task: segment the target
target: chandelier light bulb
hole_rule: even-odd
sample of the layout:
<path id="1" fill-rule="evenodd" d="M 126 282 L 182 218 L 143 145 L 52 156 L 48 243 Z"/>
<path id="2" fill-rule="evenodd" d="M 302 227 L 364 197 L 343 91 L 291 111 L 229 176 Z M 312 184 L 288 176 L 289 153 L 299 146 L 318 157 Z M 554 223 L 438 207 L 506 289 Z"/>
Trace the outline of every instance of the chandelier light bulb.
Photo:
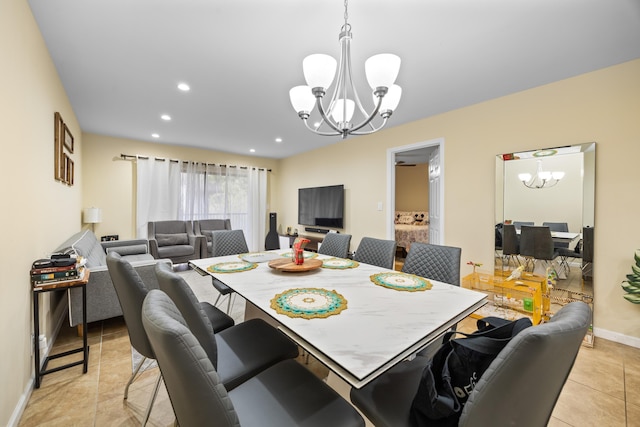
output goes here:
<path id="1" fill-rule="evenodd" d="M 531 180 L 531 174 L 527 173 L 520 173 L 522 174 L 518 174 L 518 179 L 523 182 L 527 182 Z"/>
<path id="2" fill-rule="evenodd" d="M 381 106 L 379 110 L 380 115 L 388 114 L 392 113 L 396 109 L 399 104 L 402 93 L 402 89 L 400 86 L 393 84 L 395 85 L 390 86 L 387 93 L 383 98 Z M 378 103 L 378 97 L 374 94 L 372 95 L 373 99 L 374 105 Z"/>
<path id="3" fill-rule="evenodd" d="M 343 122 L 350 122 L 353 116 L 355 108 L 355 102 L 350 99 L 337 99 L 332 105 L 331 109 L 330 109 L 333 120 L 338 123 Z M 345 107 L 346 109 L 346 116 L 345 113 Z"/>

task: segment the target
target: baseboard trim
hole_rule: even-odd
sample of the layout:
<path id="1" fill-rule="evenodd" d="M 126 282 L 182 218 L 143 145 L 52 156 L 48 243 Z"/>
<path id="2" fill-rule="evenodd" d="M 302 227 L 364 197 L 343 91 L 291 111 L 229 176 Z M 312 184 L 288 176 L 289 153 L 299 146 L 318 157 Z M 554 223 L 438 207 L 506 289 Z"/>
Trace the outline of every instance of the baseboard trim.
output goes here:
<path id="1" fill-rule="evenodd" d="M 8 419 L 7 427 L 17 427 L 26 408 L 35 385 L 34 381 L 35 377 L 33 375 L 27 383 L 25 389 L 22 394 L 9 420 Z"/>
<path id="2" fill-rule="evenodd" d="M 619 333 L 599 328 L 594 328 L 594 333 L 595 337 L 600 338 L 606 339 L 614 342 L 626 345 L 636 348 L 640 348 L 640 338 L 626 335 Z"/>

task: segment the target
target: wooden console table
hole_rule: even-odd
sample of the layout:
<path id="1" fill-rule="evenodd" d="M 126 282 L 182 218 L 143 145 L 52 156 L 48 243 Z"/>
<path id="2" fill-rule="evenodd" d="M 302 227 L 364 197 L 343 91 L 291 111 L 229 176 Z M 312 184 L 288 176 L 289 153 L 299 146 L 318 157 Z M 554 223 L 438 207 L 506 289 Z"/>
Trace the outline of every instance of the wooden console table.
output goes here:
<path id="1" fill-rule="evenodd" d="M 88 372 L 88 363 L 89 347 L 87 341 L 86 289 L 86 286 L 88 282 L 90 273 L 85 267 L 82 278 L 75 280 L 42 284 L 34 286 L 32 290 L 33 294 L 34 337 L 35 381 L 35 388 L 39 388 L 44 375 L 59 371 L 67 368 L 83 364 L 83 374 Z M 40 364 L 39 333 L 39 295 L 43 293 L 61 290 L 67 290 L 76 287 L 82 287 L 82 303 L 83 315 L 82 322 L 83 332 L 83 343 L 82 347 L 46 357 L 43 362 L 41 369 Z M 76 361 L 47 370 L 47 366 L 50 360 L 78 353 L 82 352 L 83 356 L 82 360 Z"/>

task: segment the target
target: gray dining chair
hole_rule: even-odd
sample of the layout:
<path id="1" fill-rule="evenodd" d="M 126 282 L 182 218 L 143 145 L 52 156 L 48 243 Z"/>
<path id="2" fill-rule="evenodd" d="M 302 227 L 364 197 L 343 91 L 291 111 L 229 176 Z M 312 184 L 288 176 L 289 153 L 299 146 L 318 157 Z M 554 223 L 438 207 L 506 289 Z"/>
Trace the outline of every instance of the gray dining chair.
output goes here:
<path id="1" fill-rule="evenodd" d="M 591 322 L 591 311 L 588 305 L 582 302 L 572 302 L 559 310 L 549 322 L 533 327 L 527 328 L 514 337 L 498 355 L 477 382 L 462 411 L 458 426 L 490 426 L 494 427 L 513 426 L 543 426 L 547 425 L 556 402 L 572 368 L 584 337 Z M 350 393 L 351 401 L 376 427 L 409 427 L 415 425 L 410 422 L 410 409 L 424 370 L 430 360 L 425 357 L 417 357 L 412 360 L 402 362 L 360 389 L 352 389 Z"/>
<path id="2" fill-rule="evenodd" d="M 107 256 L 106 260 L 109 273 L 122 309 L 123 315 L 128 332 L 130 344 L 135 350 L 143 356 L 139 363 L 135 368 L 125 387 L 124 400 L 128 400 L 128 392 L 130 386 L 138 376 L 143 365 L 147 359 L 156 359 L 155 355 L 143 326 L 141 315 L 143 302 L 149 291 L 137 272 L 128 261 L 124 260 L 117 252 L 110 252 Z M 160 384 L 162 376 L 158 375 L 142 421 L 144 427 L 148 421 Z M 152 284 L 157 288 L 157 283 Z"/>
<path id="3" fill-rule="evenodd" d="M 215 230 L 211 231 L 211 256 L 216 257 L 248 253 L 249 251 L 244 234 L 243 230 L 239 229 L 237 230 Z M 232 298 L 234 291 L 221 281 L 212 276 L 212 284 L 219 294 L 213 305 L 217 306 L 220 299 L 225 296 L 228 298 L 227 303 L 227 314 L 230 314 L 231 310 Z"/>
<path id="4" fill-rule="evenodd" d="M 582 247 L 583 251 L 582 260 L 582 270 L 583 278 L 591 278 L 593 273 L 592 268 L 593 264 L 594 244 L 594 227 L 583 227 L 583 243 Z"/>
<path id="5" fill-rule="evenodd" d="M 460 286 L 460 268 L 461 248 L 448 246 L 436 245 L 424 243 L 413 242 L 402 269 L 402 272 L 413 274 L 430 279 L 458 286 Z"/>
<path id="6" fill-rule="evenodd" d="M 363 237 L 360 242 L 354 256 L 354 260 L 356 261 L 389 269 L 393 269 L 394 267 L 397 244 L 394 240 L 385 240 L 367 237 Z"/>
<path id="7" fill-rule="evenodd" d="M 206 352 L 226 389 L 230 390 L 269 367 L 283 360 L 294 358 L 298 356 L 298 346 L 279 331 L 260 319 L 251 319 L 220 332 L 216 333 L 213 328 L 191 288 L 182 277 L 163 265 L 159 265 L 155 270 L 160 289 L 168 295 L 178 308 L 191 331 L 196 337 Z"/>
<path id="8" fill-rule="evenodd" d="M 319 247 L 318 253 L 339 258 L 347 258 L 349 253 L 350 241 L 352 236 L 350 234 L 332 233 L 326 234 Z"/>
<path id="9" fill-rule="evenodd" d="M 542 261 L 544 265 L 555 269 L 553 262 L 559 255 L 558 251 L 554 246 L 554 244 L 549 227 L 539 226 L 522 226 L 520 237 L 520 255 L 526 259 L 527 270 L 534 272 L 537 261 Z M 556 270 L 556 278 L 558 276 Z"/>
<path id="10" fill-rule="evenodd" d="M 143 357 L 133 372 L 125 387 L 124 400 L 128 398 L 129 387 L 133 383 L 147 359 L 156 359 L 141 322 L 141 311 L 143 301 L 150 289 L 158 288 L 158 283 L 154 277 L 152 282 L 145 283 L 130 262 L 124 259 L 117 252 L 110 252 L 106 257 L 107 267 L 119 300 L 129 335 L 131 346 Z M 218 309 L 203 301 L 199 305 L 213 329 L 218 332 L 235 325 L 233 319 Z M 156 381 L 155 387 L 146 410 L 142 424 L 145 425 L 148 420 L 160 384 L 161 376 Z M 172 265 L 168 263 L 157 263 L 156 267 L 161 265 L 164 269 L 172 270 Z"/>
<path id="11" fill-rule="evenodd" d="M 189 329 L 185 320 L 171 299 L 159 289 L 148 294 L 143 306 L 142 321 L 156 355 L 176 418 L 176 424 L 183 426 L 197 426 L 214 425 L 222 427 L 254 426 L 269 427 L 326 427 L 364 427 L 364 421 L 355 409 L 320 379 L 294 360 L 283 361 L 269 368 L 230 391 L 225 388 L 214 366 L 198 340 Z"/>
<path id="12" fill-rule="evenodd" d="M 206 242 L 201 247 L 201 258 L 212 257 L 212 240 L 211 233 L 215 230 L 232 230 L 230 219 L 205 219 L 203 220 L 197 220 L 193 222 L 194 231 L 196 235 L 204 236 Z"/>

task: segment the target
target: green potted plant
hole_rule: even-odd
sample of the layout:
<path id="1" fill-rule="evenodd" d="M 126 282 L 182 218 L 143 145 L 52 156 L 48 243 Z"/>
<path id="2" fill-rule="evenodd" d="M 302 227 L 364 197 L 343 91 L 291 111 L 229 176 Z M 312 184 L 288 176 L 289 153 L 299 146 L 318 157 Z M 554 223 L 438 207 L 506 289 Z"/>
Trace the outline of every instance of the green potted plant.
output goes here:
<path id="1" fill-rule="evenodd" d="M 632 303 L 636 304 L 640 304 L 640 250 L 636 250 L 634 254 L 634 259 L 635 263 L 632 267 L 632 274 L 627 274 L 626 276 L 627 280 L 625 280 L 620 284 L 626 293 L 623 297 Z"/>

